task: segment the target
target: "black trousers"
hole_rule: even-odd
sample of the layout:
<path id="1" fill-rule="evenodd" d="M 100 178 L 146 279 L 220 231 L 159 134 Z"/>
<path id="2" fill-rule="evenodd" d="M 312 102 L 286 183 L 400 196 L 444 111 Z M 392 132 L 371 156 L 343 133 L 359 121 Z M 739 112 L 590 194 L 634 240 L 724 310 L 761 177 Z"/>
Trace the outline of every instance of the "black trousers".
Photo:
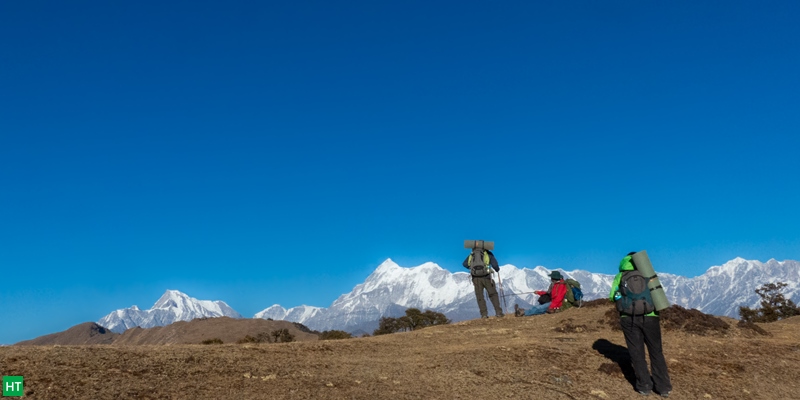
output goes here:
<path id="1" fill-rule="evenodd" d="M 666 362 L 662 350 L 662 343 L 659 317 L 649 316 L 627 316 L 620 318 L 622 328 L 636 377 L 636 391 L 652 391 L 655 384 L 655 391 L 659 393 L 666 393 L 671 391 L 672 387 L 668 373 Z M 645 357 L 645 345 L 649 354 L 650 364 L 652 372 L 652 380 Z"/>

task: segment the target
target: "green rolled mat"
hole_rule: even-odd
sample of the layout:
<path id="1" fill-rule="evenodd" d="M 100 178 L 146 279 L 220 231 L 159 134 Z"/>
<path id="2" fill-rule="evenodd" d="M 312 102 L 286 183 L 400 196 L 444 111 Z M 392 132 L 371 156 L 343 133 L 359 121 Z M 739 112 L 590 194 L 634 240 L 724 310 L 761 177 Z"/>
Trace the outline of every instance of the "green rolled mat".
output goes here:
<path id="1" fill-rule="evenodd" d="M 636 269 L 642 273 L 648 280 L 648 287 L 650 290 L 654 305 L 657 311 L 663 310 L 669 307 L 670 305 L 663 288 L 655 272 L 645 249 L 632 255 L 632 261 Z"/>
<path id="2" fill-rule="evenodd" d="M 491 251 L 494 247 L 494 241 L 472 240 L 464 240 L 464 248 L 471 249 L 476 247 Z"/>

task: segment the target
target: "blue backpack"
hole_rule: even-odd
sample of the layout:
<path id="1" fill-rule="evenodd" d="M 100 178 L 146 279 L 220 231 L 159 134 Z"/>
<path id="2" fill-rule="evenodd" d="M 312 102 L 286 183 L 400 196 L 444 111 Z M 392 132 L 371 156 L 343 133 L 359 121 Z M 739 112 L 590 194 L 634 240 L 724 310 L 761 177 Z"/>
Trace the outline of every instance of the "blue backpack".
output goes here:
<path id="1" fill-rule="evenodd" d="M 582 303 L 583 295 L 582 291 L 580 287 L 581 286 L 579 282 L 573 279 L 567 279 L 565 282 L 567 287 L 566 300 L 573 306 L 577 307 L 581 307 Z"/>

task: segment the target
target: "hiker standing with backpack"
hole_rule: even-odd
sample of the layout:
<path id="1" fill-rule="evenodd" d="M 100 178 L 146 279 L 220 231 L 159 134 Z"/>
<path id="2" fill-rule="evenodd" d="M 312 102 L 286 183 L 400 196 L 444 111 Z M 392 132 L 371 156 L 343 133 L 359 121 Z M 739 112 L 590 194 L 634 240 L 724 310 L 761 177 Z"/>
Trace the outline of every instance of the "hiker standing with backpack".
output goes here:
<path id="1" fill-rule="evenodd" d="M 620 321 L 636 378 L 636 390 L 643 395 L 649 395 L 654 389 L 661 397 L 668 397 L 672 388 L 662 347 L 660 320 L 654 305 L 648 284 L 648 279 L 633 265 L 632 256 L 637 252 L 631 252 L 620 261 L 619 272 L 615 277 L 610 292 L 609 299 L 615 301 L 616 307 L 620 314 Z M 652 380 L 645 357 L 645 344 L 649 355 L 652 374 Z"/>
<path id="2" fill-rule="evenodd" d="M 491 251 L 482 248 L 478 246 L 474 246 L 470 254 L 464 261 L 462 265 L 470 271 L 481 318 L 488 318 L 488 313 L 484 293 L 484 289 L 488 294 L 489 298 L 494 308 L 496 317 L 503 317 L 504 314 L 501 308 L 498 293 L 491 275 L 493 272 L 490 268 L 499 273 L 499 266 L 495 257 Z"/>

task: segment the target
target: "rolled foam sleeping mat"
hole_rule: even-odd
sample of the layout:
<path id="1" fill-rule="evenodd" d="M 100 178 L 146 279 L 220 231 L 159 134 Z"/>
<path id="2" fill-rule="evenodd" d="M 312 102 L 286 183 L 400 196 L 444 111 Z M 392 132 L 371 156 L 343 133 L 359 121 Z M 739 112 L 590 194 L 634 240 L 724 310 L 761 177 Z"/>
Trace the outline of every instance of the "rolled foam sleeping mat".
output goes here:
<path id="1" fill-rule="evenodd" d="M 494 241 L 472 240 L 464 240 L 464 248 L 471 249 L 476 247 L 491 251 L 494 247 Z"/>
<path id="2" fill-rule="evenodd" d="M 632 260 L 635 268 L 643 274 L 646 278 L 650 278 L 648 281 L 648 287 L 650 290 L 654 305 L 657 311 L 663 310 L 669 307 L 670 303 L 667 299 L 665 292 L 656 274 L 645 249 L 632 255 Z"/>

